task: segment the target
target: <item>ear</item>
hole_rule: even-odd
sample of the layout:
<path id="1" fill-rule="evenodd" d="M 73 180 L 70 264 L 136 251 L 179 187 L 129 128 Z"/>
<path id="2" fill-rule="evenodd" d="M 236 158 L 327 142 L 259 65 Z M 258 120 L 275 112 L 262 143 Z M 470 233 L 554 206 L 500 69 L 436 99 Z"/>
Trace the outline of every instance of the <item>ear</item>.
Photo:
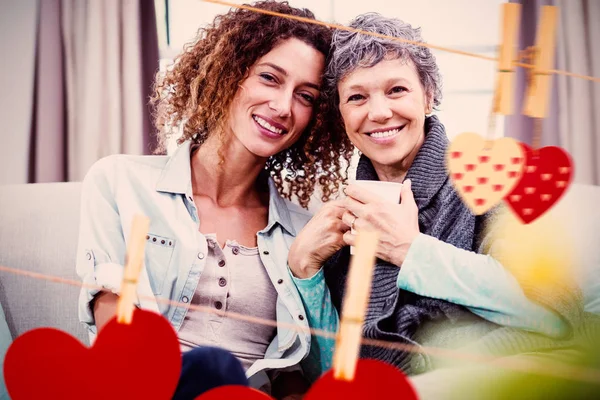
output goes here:
<path id="1" fill-rule="evenodd" d="M 426 101 L 425 108 L 425 113 L 426 115 L 430 115 L 433 111 L 433 93 L 428 93 L 425 100 Z"/>
<path id="2" fill-rule="evenodd" d="M 425 115 L 428 116 L 432 113 L 433 110 L 430 104 L 428 104 L 425 109 Z"/>

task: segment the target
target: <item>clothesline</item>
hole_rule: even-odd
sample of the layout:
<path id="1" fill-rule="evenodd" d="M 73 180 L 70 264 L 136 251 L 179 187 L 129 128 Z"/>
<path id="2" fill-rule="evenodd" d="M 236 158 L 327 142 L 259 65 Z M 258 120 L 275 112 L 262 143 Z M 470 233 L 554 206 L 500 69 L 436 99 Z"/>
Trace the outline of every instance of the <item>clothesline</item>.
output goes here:
<path id="1" fill-rule="evenodd" d="M 419 346 L 363 338 L 360 344 L 401 351 L 424 354 L 436 357 L 441 357 L 481 364 L 487 364 L 514 371 L 549 376 L 556 378 L 576 380 L 582 382 L 597 384 L 600 382 L 600 370 L 567 365 L 555 362 L 546 362 L 543 367 L 536 363 L 506 358 L 489 357 L 442 348 Z M 209 307 L 174 301 L 162 297 L 139 296 L 142 300 L 155 300 L 159 303 L 177 307 L 186 307 L 193 310 L 258 324 L 275 327 L 281 326 L 291 330 L 331 339 L 336 339 L 337 333 L 318 329 L 302 327 L 292 323 L 279 323 L 274 320 L 255 317 L 229 311 L 222 311 Z M 6 272 L 31 278 L 69 285 L 82 288 L 105 291 L 103 287 L 96 285 L 86 284 L 80 281 L 24 270 L 17 269 L 0 265 L 0 272 Z"/>
<path id="2" fill-rule="evenodd" d="M 218 4 L 274 16 L 281 17 L 331 28 L 364 34 L 388 40 L 406 43 L 451 53 L 485 60 L 499 62 L 498 58 L 447 47 L 400 38 L 362 30 L 345 26 L 340 24 L 330 23 L 303 17 L 279 13 L 250 6 L 218 0 L 199 0 L 208 3 Z M 545 74 L 555 74 L 578 78 L 595 82 L 600 83 L 600 77 L 590 76 L 571 72 L 563 70 L 550 69 L 542 72 Z M 531 69 L 535 67 L 533 64 L 523 63 L 516 60 L 512 65 Z"/>

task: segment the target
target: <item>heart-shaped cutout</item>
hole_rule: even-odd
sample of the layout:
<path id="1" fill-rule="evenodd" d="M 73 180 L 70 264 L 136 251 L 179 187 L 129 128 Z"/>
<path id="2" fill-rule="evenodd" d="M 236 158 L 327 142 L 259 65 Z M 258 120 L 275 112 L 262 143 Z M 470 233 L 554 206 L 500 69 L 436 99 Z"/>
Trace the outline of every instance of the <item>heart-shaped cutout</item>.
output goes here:
<path id="1" fill-rule="evenodd" d="M 181 355 L 177 335 L 167 320 L 158 314 L 135 309 L 131 325 L 118 324 L 114 318 L 101 330 L 93 346 L 88 348 L 71 335 L 53 328 L 40 328 L 29 331 L 18 337 L 9 348 L 5 358 L 4 373 L 7 389 L 12 400 L 51 399 L 69 400 L 74 399 L 100 400 L 113 399 L 170 399 L 175 391 L 181 371 Z"/>
<path id="2" fill-rule="evenodd" d="M 194 400 L 245 400 L 274 400 L 272 397 L 258 390 L 243 386 L 227 385 L 229 386 L 223 386 L 212 389 L 205 393 L 195 398 Z"/>
<path id="3" fill-rule="evenodd" d="M 505 198 L 506 202 L 523 223 L 529 224 L 544 214 L 563 196 L 566 190 L 570 186 L 573 176 L 573 165 L 572 160 L 568 153 L 561 148 L 553 146 L 545 147 L 535 150 L 526 144 L 520 143 L 525 155 L 525 163 L 522 178 L 514 188 Z"/>
<path id="4" fill-rule="evenodd" d="M 335 379 L 333 371 L 329 370 L 314 383 L 303 400 L 359 399 L 389 399 L 394 398 L 406 400 L 418 400 L 416 392 L 406 377 L 401 371 L 390 365 L 380 361 L 371 359 L 359 359 L 356 368 L 356 372 L 354 380 L 349 382 Z"/>
<path id="5" fill-rule="evenodd" d="M 170 399 L 175 391 L 181 371 L 181 355 L 177 336 L 168 321 L 158 314 L 135 309 L 131 325 L 118 324 L 114 318 L 102 329 L 93 346 L 89 348 L 67 333 L 51 328 L 34 329 L 20 336 L 12 343 L 5 357 L 4 373 L 7 389 L 12 400 L 54 398 L 66 400 L 85 398 L 94 400 L 147 398 L 152 399 Z M 305 400 L 314 400 L 338 398 L 381 398 L 400 397 L 407 400 L 417 400 L 416 393 L 405 376 L 398 369 L 379 361 L 366 359 L 358 361 L 355 378 L 352 382 L 340 381 L 333 378 L 333 371 L 329 371 L 316 382 L 305 396 Z M 270 396 L 255 389 L 241 386 L 224 386 L 210 390 L 194 400 L 232 400 L 237 399 L 260 400 L 274 400 Z"/>
<path id="6" fill-rule="evenodd" d="M 474 133 L 464 133 L 457 136 L 450 145 L 447 151 L 446 159 L 448 171 L 454 187 L 465 203 L 475 215 L 483 214 L 500 202 L 506 195 L 512 191 L 520 179 L 525 161 L 525 152 L 517 141 L 508 137 L 487 141 L 479 135 Z"/>

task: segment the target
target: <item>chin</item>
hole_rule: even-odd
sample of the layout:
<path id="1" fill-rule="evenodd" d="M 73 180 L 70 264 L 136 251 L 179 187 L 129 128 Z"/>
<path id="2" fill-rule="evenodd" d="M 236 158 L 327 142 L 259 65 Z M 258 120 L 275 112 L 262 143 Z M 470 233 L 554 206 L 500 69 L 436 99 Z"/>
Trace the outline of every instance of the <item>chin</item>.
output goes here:
<path id="1" fill-rule="evenodd" d="M 253 154 L 258 157 L 264 158 L 268 158 L 280 152 L 282 150 L 280 149 L 275 149 L 271 147 L 267 146 L 262 146 L 256 145 L 258 146 L 253 146 L 248 148 L 249 151 Z"/>

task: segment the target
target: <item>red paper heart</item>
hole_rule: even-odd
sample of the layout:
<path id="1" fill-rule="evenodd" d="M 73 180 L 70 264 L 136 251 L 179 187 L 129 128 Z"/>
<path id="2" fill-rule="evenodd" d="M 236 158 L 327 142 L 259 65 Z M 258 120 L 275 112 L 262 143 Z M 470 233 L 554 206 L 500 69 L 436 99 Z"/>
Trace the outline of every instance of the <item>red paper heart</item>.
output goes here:
<path id="1" fill-rule="evenodd" d="M 223 386 L 215 388 L 195 398 L 194 400 L 269 400 L 273 400 L 273 398 L 263 392 L 248 387 L 231 385 L 227 386 Z"/>
<path id="2" fill-rule="evenodd" d="M 41 328 L 30 331 L 18 337 L 9 348 L 5 358 L 4 373 L 7 389 L 12 400 L 49 399 L 71 400 L 84 398 L 92 400 L 170 399 L 175 392 L 181 369 L 181 355 L 177 336 L 168 321 L 158 314 L 135 309 L 131 325 L 118 324 L 114 318 L 102 329 L 93 346 L 88 348 L 73 337 L 59 330 L 51 328 Z M 304 400 L 316 400 L 348 397 L 369 399 L 402 398 L 406 400 L 417 400 L 416 393 L 404 375 L 393 366 L 374 360 L 359 360 L 354 381 L 350 382 L 334 380 L 332 371 L 327 372 L 314 384 L 306 395 Z M 270 396 L 251 388 L 239 386 L 222 386 L 198 396 L 195 400 L 232 400 L 237 399 L 260 400 L 274 400 Z"/>
<path id="3" fill-rule="evenodd" d="M 369 359 L 360 359 L 357 364 L 357 368 L 354 380 L 349 382 L 335 379 L 332 369 L 319 378 L 312 386 L 303 400 L 359 399 L 392 399 L 417 400 L 418 398 L 415 391 L 404 374 L 394 367 L 380 361 Z"/>
<path id="4" fill-rule="evenodd" d="M 404 374 L 390 365 L 376 360 L 364 359 L 358 361 L 355 379 L 351 382 L 336 380 L 331 370 L 318 379 L 305 396 L 303 400 L 328 400 L 341 398 L 356 399 L 377 399 L 400 398 L 404 400 L 417 400 L 418 398 L 415 391 Z M 235 400 L 239 399 L 256 400 L 273 400 L 271 397 L 259 391 L 245 387 L 237 386 L 224 386 L 212 390 L 196 398 L 195 400 Z"/>
<path id="5" fill-rule="evenodd" d="M 518 184 L 504 199 L 523 223 L 527 224 L 538 218 L 551 208 L 560 198 L 569 186 L 573 176 L 573 166 L 571 158 L 568 153 L 559 147 L 551 146 L 534 150 L 526 144 L 521 143 L 526 155 L 526 159 L 522 177 Z"/>
<path id="6" fill-rule="evenodd" d="M 176 390 L 181 368 L 181 356 L 177 335 L 167 320 L 158 314 L 135 309 L 131 325 L 118 324 L 114 318 L 101 330 L 93 346 L 89 348 L 68 334 L 54 328 L 42 328 L 29 331 L 18 337 L 9 348 L 5 358 L 4 373 L 7 389 L 12 400 L 53 399 L 69 400 L 74 399 L 100 400 L 113 399 L 170 399 Z"/>

